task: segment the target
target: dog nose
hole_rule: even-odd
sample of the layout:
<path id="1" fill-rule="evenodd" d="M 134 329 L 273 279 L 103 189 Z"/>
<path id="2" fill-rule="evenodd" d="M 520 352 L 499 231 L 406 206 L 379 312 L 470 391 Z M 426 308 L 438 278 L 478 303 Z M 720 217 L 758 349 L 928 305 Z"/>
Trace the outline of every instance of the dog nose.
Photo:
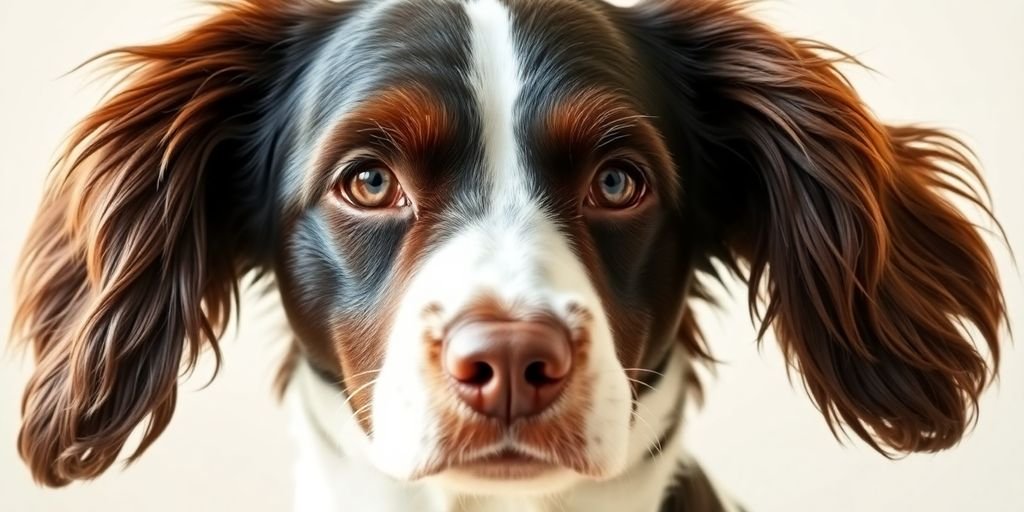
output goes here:
<path id="1" fill-rule="evenodd" d="M 564 389 L 572 368 L 572 351 L 566 330 L 547 323 L 522 321 L 518 322 L 476 321 L 458 326 L 444 341 L 443 350 L 444 369 L 456 383 L 455 388 L 460 399 L 477 412 L 488 416 L 503 419 L 507 425 L 516 419 L 539 414 L 557 399 Z"/>

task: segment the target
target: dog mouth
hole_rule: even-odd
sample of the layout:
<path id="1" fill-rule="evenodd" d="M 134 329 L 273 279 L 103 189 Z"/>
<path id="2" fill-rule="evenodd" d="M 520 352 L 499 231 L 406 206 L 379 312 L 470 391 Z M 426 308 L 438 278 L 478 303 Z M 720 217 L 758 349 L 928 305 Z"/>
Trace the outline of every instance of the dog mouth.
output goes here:
<path id="1" fill-rule="evenodd" d="M 505 449 L 500 452 L 453 465 L 447 469 L 457 472 L 468 474 L 481 479 L 513 481 L 537 478 L 560 467 L 559 465 L 512 449 Z"/>
<path id="2" fill-rule="evenodd" d="M 579 456 L 566 457 L 560 454 L 542 455 L 536 450 L 521 444 L 510 444 L 502 443 L 498 449 L 478 450 L 479 455 L 458 458 L 440 457 L 434 458 L 434 462 L 416 472 L 411 480 L 415 480 L 445 474 L 468 476 L 476 479 L 498 481 L 518 481 L 536 479 L 558 472 L 567 470 L 582 474 L 590 474 L 593 468 Z"/>

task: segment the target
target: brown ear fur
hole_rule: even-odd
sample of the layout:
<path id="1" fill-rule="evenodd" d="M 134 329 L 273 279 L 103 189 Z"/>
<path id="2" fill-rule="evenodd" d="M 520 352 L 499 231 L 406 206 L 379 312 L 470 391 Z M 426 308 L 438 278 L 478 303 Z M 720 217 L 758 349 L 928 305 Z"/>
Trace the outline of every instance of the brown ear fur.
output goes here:
<path id="1" fill-rule="evenodd" d="M 822 44 L 782 36 L 746 15 L 737 1 L 653 0 L 636 11 L 653 42 L 672 56 L 662 71 L 696 104 L 706 146 L 717 148 L 707 160 L 718 164 L 738 222 L 722 228 L 735 254 L 750 264 L 750 305 L 756 313 L 763 292 L 766 296 L 761 335 L 772 326 L 787 360 L 801 374 L 806 388 L 833 430 L 844 425 L 881 453 L 941 450 L 956 444 L 975 417 L 978 399 L 998 366 L 998 336 L 1006 310 L 992 254 L 973 224 L 950 201 L 954 199 L 978 206 L 989 215 L 978 170 L 963 145 L 954 137 L 930 128 L 884 126 L 868 111 L 834 64 L 850 57 Z M 993 361 L 991 365 L 972 342 L 970 330 L 980 335 Z"/>
<path id="2" fill-rule="evenodd" d="M 253 265 L 243 254 L 232 218 L 218 205 L 238 203 L 221 195 L 236 180 L 254 179 L 253 137 L 281 76 L 275 61 L 284 59 L 296 33 L 312 26 L 328 27 L 346 7 L 331 2 L 243 1 L 219 7 L 220 12 L 185 35 L 164 44 L 121 49 L 104 57 L 128 76 L 123 86 L 79 125 L 52 179 L 22 257 L 14 334 L 32 345 L 38 364 L 24 395 L 19 450 L 38 482 L 55 487 L 99 475 L 113 463 L 136 425 L 147 422 L 141 442 L 128 461 L 136 459 L 163 432 L 174 411 L 179 374 L 193 368 L 204 345 L 217 351 L 217 341 L 228 318 L 239 274 Z M 218 202 L 207 201 L 216 188 Z"/>

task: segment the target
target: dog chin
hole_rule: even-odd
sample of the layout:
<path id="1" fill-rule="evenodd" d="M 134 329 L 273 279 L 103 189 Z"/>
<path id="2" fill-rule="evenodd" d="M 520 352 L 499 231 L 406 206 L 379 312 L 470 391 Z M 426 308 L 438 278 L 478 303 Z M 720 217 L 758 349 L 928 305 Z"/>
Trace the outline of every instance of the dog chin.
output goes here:
<path id="1" fill-rule="evenodd" d="M 556 494 L 566 490 L 590 478 L 564 467 L 528 468 L 513 467 L 501 468 L 452 468 L 423 480 L 437 485 L 454 493 L 462 495 L 491 496 L 539 496 Z"/>

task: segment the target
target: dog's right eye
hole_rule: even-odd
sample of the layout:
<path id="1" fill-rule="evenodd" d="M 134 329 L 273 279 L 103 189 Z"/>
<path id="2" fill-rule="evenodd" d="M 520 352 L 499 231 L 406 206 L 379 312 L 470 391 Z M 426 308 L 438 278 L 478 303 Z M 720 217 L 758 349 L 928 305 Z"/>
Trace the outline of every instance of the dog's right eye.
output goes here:
<path id="1" fill-rule="evenodd" d="M 355 207 L 363 209 L 381 209 L 402 207 L 408 205 L 408 201 L 394 172 L 383 162 L 373 160 L 356 164 L 344 174 L 343 178 L 335 188 L 335 194 L 348 203 Z"/>
<path id="2" fill-rule="evenodd" d="M 595 208 L 613 210 L 622 210 L 630 208 L 640 203 L 646 191 L 642 173 L 637 166 L 626 161 L 615 160 L 605 163 L 594 177 L 587 199 L 587 205 Z"/>

